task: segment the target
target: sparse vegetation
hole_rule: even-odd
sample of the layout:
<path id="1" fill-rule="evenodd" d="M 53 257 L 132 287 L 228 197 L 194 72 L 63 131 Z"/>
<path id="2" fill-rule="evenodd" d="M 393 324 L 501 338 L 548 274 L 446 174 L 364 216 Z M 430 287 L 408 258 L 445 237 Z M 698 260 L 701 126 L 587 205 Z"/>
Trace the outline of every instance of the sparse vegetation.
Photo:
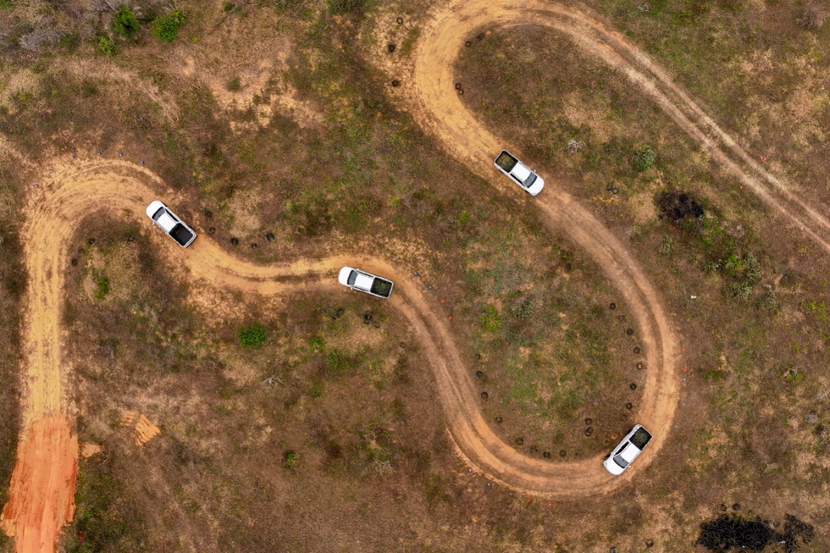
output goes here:
<path id="1" fill-rule="evenodd" d="M 97 40 L 97 49 L 102 53 L 108 56 L 114 55 L 115 51 L 115 45 L 114 41 L 110 38 L 102 36 L 98 36 L 96 40 Z"/>

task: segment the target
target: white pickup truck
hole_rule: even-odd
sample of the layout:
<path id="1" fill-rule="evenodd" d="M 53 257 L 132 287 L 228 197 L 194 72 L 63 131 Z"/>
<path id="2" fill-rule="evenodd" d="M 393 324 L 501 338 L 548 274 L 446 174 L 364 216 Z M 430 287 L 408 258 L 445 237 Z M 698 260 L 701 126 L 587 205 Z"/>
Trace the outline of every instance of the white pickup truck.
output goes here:
<path id="1" fill-rule="evenodd" d="M 535 196 L 540 193 L 544 186 L 544 180 L 515 157 L 504 149 L 494 161 L 496 168 L 513 180 L 531 195 Z"/>
<path id="2" fill-rule="evenodd" d="M 153 224 L 158 226 L 163 230 L 181 246 L 185 248 L 189 246 L 196 238 L 196 233 L 177 216 L 164 204 L 161 201 L 155 200 L 145 209 L 148 216 L 153 222 Z"/>
<path id="3" fill-rule="evenodd" d="M 360 291 L 382 298 L 390 298 L 394 284 L 390 281 L 363 271 L 346 266 L 341 269 L 338 278 L 339 283 L 351 289 Z"/>

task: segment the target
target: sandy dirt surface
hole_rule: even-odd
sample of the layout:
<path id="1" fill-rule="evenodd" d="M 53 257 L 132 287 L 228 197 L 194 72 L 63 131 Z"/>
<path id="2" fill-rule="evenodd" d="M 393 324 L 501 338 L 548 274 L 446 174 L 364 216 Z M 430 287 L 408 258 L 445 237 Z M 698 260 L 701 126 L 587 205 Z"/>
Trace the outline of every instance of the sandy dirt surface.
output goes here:
<path id="1" fill-rule="evenodd" d="M 145 415 L 129 410 L 124 412 L 120 425 L 126 427 L 132 430 L 135 445 L 139 447 L 144 445 L 156 436 L 160 434 L 160 429 L 148 419 Z"/>
<path id="2" fill-rule="evenodd" d="M 154 238 L 173 263 L 181 263 L 191 275 L 211 285 L 267 295 L 309 290 L 337 290 L 336 271 L 345 263 L 390 277 L 397 283 L 391 302 L 407 319 L 424 348 L 438 383 L 438 392 L 455 445 L 471 466 L 486 476 L 522 492 L 550 497 L 594 495 L 623 486 L 653 459 L 669 434 L 677 402 L 677 345 L 668 316 L 655 289 L 625 247 L 596 218 L 561 191 L 542 168 L 549 182 L 542 195 L 525 203 L 537 202 L 547 226 L 566 233 L 590 254 L 623 295 L 634 316 L 647 359 L 644 404 L 636 419 L 654 431 L 655 439 L 633 470 L 620 477 L 610 477 L 596 457 L 563 464 L 525 457 L 500 440 L 481 416 L 474 386 L 454 344 L 448 322 L 431 310 L 418 285 L 381 260 L 338 258 L 262 267 L 240 262 L 204 235 L 184 251 L 157 231 Z M 23 338 L 25 345 L 24 428 L 11 488 L 11 498 L 3 512 L 2 527 L 16 538 L 17 552 L 54 551 L 57 534 L 74 513 L 73 497 L 79 450 L 70 425 L 74 409 L 63 384 L 70 369 L 61 357 L 60 304 L 65 270 L 70 257 L 67 247 L 77 220 L 105 205 L 109 211 L 145 221 L 144 207 L 157 196 L 175 207 L 177 201 L 158 178 L 144 168 L 117 161 L 78 161 L 58 167 L 31 195 L 24 237 L 27 270 L 30 276 Z M 454 88 L 453 65 L 463 44 L 485 25 L 544 24 L 572 36 L 584 48 L 625 73 L 684 129 L 752 190 L 830 252 L 828 220 L 799 201 L 787 186 L 754 161 L 657 67 L 613 30 L 575 9 L 538 1 L 476 0 L 456 3 L 437 13 L 422 35 L 416 55 L 415 84 L 420 105 L 415 118 L 437 136 L 451 153 L 506 194 L 522 194 L 492 167 L 492 160 L 505 143 L 493 136 L 461 103 Z"/>

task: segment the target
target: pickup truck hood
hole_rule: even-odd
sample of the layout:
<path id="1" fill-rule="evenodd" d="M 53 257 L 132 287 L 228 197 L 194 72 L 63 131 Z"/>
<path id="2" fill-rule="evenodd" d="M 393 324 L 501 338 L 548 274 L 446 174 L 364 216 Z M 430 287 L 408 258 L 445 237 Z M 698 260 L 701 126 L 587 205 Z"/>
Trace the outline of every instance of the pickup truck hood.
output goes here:
<path id="1" fill-rule="evenodd" d="M 516 177 L 523 183 L 527 180 L 531 173 L 530 169 L 519 161 L 510 173 Z"/>
<path id="2" fill-rule="evenodd" d="M 159 218 L 155 223 L 169 234 L 178 223 L 179 222 L 174 219 L 165 211 Z"/>

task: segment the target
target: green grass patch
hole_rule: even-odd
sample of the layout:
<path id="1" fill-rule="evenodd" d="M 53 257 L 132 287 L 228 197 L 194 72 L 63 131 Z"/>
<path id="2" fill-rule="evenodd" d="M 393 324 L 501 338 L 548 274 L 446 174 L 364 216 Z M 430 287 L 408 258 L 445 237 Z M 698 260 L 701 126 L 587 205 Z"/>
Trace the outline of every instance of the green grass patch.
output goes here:
<path id="1" fill-rule="evenodd" d="M 109 279 L 105 277 L 97 277 L 96 282 L 96 286 L 95 290 L 94 295 L 96 299 L 101 300 L 105 298 L 110 292 Z"/>

